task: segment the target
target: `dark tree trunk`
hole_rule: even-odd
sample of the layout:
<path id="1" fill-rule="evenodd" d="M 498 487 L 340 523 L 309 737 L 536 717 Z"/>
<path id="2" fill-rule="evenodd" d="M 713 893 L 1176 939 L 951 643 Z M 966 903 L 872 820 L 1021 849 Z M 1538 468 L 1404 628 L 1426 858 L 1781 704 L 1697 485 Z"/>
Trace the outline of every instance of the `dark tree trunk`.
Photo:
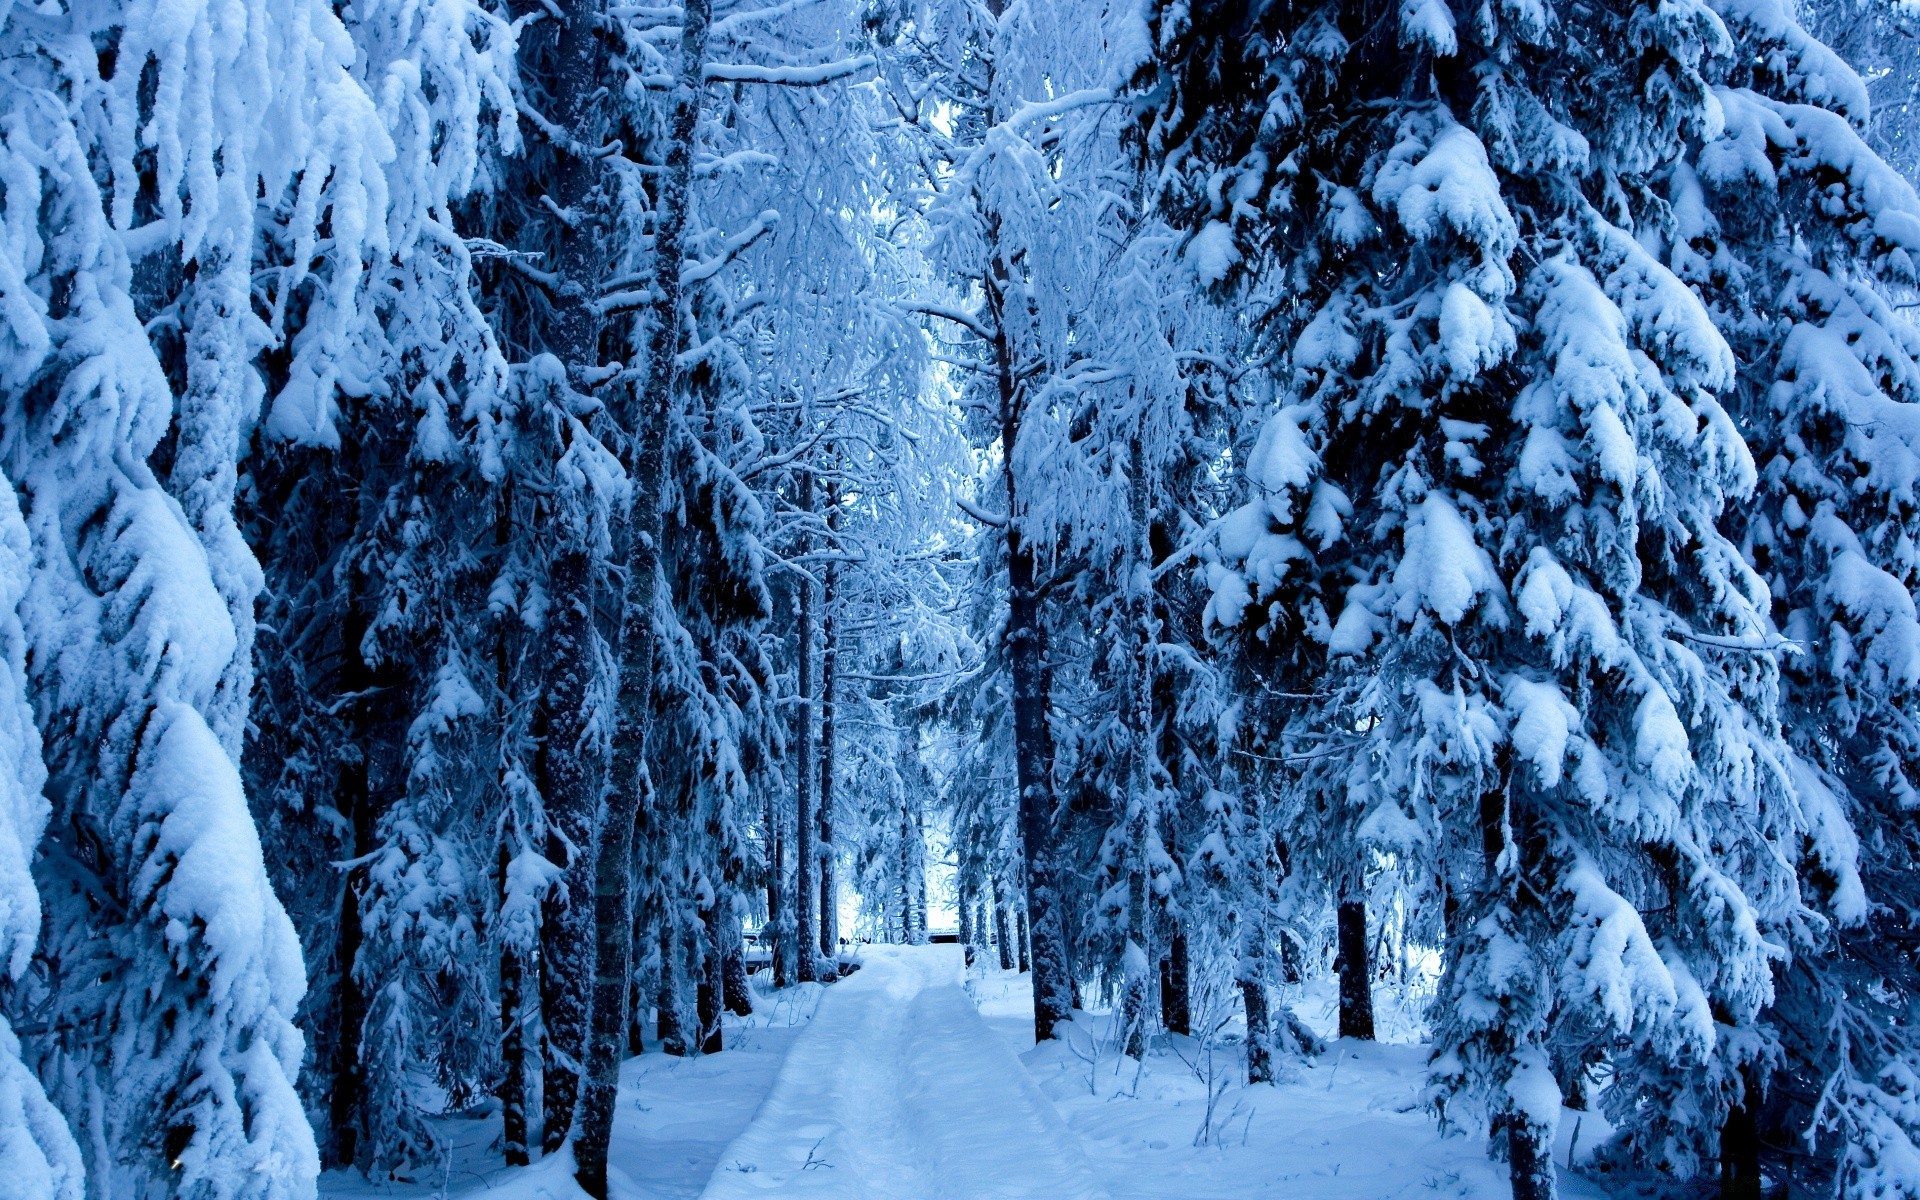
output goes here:
<path id="1" fill-rule="evenodd" d="M 760 938 L 771 954 L 771 970 L 775 988 L 786 988 L 794 983 L 794 955 L 788 944 L 788 914 L 785 899 L 787 888 L 785 812 L 779 798 L 779 789 L 769 788 L 765 808 L 767 919 Z"/>
<path id="2" fill-rule="evenodd" d="M 1015 959 L 1013 951 L 1008 909 L 1000 881 L 996 879 L 993 884 L 994 902 L 994 918 L 995 934 L 1001 971 L 1011 971 L 1015 969 Z"/>
<path id="3" fill-rule="evenodd" d="M 1176 920 L 1170 920 L 1168 951 L 1161 961 L 1161 1004 L 1163 1023 L 1169 1034 L 1191 1035 L 1190 981 L 1189 951 L 1185 931 Z"/>
<path id="4" fill-rule="evenodd" d="M 688 1044 L 682 1024 L 682 946 L 671 914 L 663 913 L 659 925 L 660 969 L 656 1002 L 656 1037 L 664 1053 L 678 1057 L 688 1054 Z"/>
<path id="5" fill-rule="evenodd" d="M 1375 1036 L 1371 991 L 1371 977 L 1368 953 L 1365 903 L 1361 899 L 1342 898 L 1336 914 L 1338 953 L 1336 966 L 1339 974 L 1339 1037 L 1373 1040 Z"/>
<path id="6" fill-rule="evenodd" d="M 958 885 L 958 915 L 959 927 L 958 934 L 970 967 L 977 950 L 977 928 L 974 915 L 975 889 L 972 881 L 963 870 L 960 875 Z"/>
<path id="7" fill-rule="evenodd" d="M 820 950 L 830 976 L 838 974 L 838 936 L 834 846 L 835 730 L 838 655 L 836 634 L 838 565 L 830 561 L 824 566 L 821 609 L 822 649 L 818 826 Z M 836 535 L 840 527 L 840 500 L 837 485 L 830 482 L 826 488 L 827 528 Z"/>
<path id="8" fill-rule="evenodd" d="M 499 967 L 499 1013 L 501 1025 L 502 1076 L 498 1095 L 502 1108 L 503 1158 L 506 1166 L 524 1166 L 530 1164 L 528 1108 L 533 1088 L 529 1068 L 526 1010 L 528 956 L 516 946 L 502 946 Z M 499 876 L 503 894 L 512 853 L 504 841 L 499 852 Z"/>
<path id="9" fill-rule="evenodd" d="M 591 561 L 586 552 L 570 548 L 557 555 L 549 568 L 548 587 L 552 602 L 545 627 L 543 653 L 547 671 L 536 715 L 541 735 L 536 764 L 547 823 L 545 855 L 561 872 L 542 904 L 540 997 L 545 1035 L 543 1152 L 556 1153 L 571 1131 L 585 1053 L 594 967 L 593 910 L 593 852 L 601 770 L 598 741 L 590 725 L 589 697 L 596 670 Z"/>
<path id="10" fill-rule="evenodd" d="M 717 1054 L 723 1050 L 722 1002 L 725 991 L 721 912 L 726 903 L 717 898 L 705 913 L 705 936 L 701 945 L 702 964 L 697 995 L 697 1016 L 700 1027 L 700 1053 Z"/>
<path id="11" fill-rule="evenodd" d="M 1247 1023 L 1246 1052 L 1247 1084 L 1271 1083 L 1273 1079 L 1271 1014 L 1265 988 L 1243 962 L 1239 984 Z"/>
<path id="12" fill-rule="evenodd" d="M 607 1159 L 628 1021 L 628 990 L 633 958 L 631 875 L 633 836 L 645 785 L 643 765 L 651 706 L 656 645 L 652 610 L 659 578 L 668 441 L 680 336 L 681 269 L 684 258 L 688 195 L 712 9 L 711 0 L 683 0 L 679 64 L 654 210 L 655 253 L 644 381 L 636 404 L 623 423 L 628 434 L 627 473 L 633 489 L 631 517 L 623 538 L 627 553 L 618 656 L 620 671 L 613 770 L 602 841 L 595 866 L 596 961 L 588 1070 L 575 1145 L 578 1183 L 595 1200 L 607 1200 Z M 588 0 L 573 0 L 562 21 L 560 61 L 599 64 L 606 55 L 599 45 L 601 6 Z M 597 76 L 565 93 L 566 128 L 585 130 L 584 111 L 599 95 Z M 561 208 L 589 207 L 591 187 L 554 197 Z M 598 285 L 578 298 L 578 308 L 597 315 Z M 604 255 L 604 247 L 576 237 L 582 255 Z M 568 156 L 586 172 L 585 158 Z M 580 66 L 580 74 L 598 76 L 590 67 Z M 584 146 L 604 144 L 577 138 Z M 603 168 L 594 158 L 593 175 Z"/>
<path id="13" fill-rule="evenodd" d="M 815 750 L 813 653 L 815 636 L 812 582 L 802 575 L 798 584 L 798 596 L 796 662 L 798 702 L 795 718 L 796 769 L 796 912 L 798 952 L 798 978 L 802 983 L 817 981 L 819 927 L 814 910 L 818 901 L 817 816 L 815 810 Z M 803 514 L 814 511 L 814 481 L 810 472 L 802 472 L 798 480 L 796 506 Z M 804 555 L 812 546 L 804 538 L 799 549 Z"/>
<path id="14" fill-rule="evenodd" d="M 1505 1120 L 1507 1139 L 1511 1193 L 1513 1200 L 1555 1200 L 1557 1193 L 1556 1173 L 1551 1158 L 1551 1138 L 1546 1128 L 1511 1113 Z"/>
<path id="15" fill-rule="evenodd" d="M 1750 1086 L 1746 1099 L 1728 1112 L 1722 1129 L 1720 1163 L 1721 1173 L 1720 1200 L 1762 1200 L 1763 1193 L 1760 1166 L 1760 1138 L 1754 1098 Z"/>
<path id="16" fill-rule="evenodd" d="M 1054 847 L 1053 747 L 1048 714 L 1051 687 L 1047 633 L 1034 553 L 1024 534 L 1014 453 L 1003 455 L 1009 508 L 1006 536 L 1008 552 L 1008 614 L 1004 635 L 1011 674 L 1019 823 L 1024 859 L 1030 932 L 1036 1041 L 1053 1039 L 1056 1025 L 1071 1019 L 1066 950 L 1055 880 Z M 988 281 L 989 311 L 994 314 L 996 368 L 1000 382 L 1002 445 L 1018 446 L 1021 402 L 1012 352 L 1000 319 L 1009 282 L 1004 264 L 997 264 Z"/>
<path id="17" fill-rule="evenodd" d="M 1282 929 L 1279 938 L 1279 945 L 1281 965 L 1280 975 L 1282 983 L 1297 984 L 1303 981 L 1303 968 L 1301 958 L 1301 950 L 1298 940 L 1290 930 Z"/>
<path id="18" fill-rule="evenodd" d="M 334 1052 L 329 1110 L 336 1166 L 360 1166 L 364 1076 L 360 1055 L 369 998 L 356 974 L 357 957 L 364 939 L 360 905 L 367 882 L 367 867 L 358 865 L 347 872 L 341 892 L 336 958 L 339 974 L 339 1026 Z M 374 845 L 377 817 L 368 757 L 375 715 L 370 708 L 377 681 L 360 654 L 367 627 L 355 589 L 346 598 L 339 685 L 342 695 L 353 698 L 346 707 L 345 756 L 336 785 L 335 804 L 352 830 L 352 843 L 346 849 L 349 860 L 368 853 Z"/>
<path id="19" fill-rule="evenodd" d="M 742 935 L 737 920 L 730 915 L 723 923 L 724 954 L 723 967 L 724 972 L 723 987 L 724 1004 L 727 1011 L 742 1017 L 752 1016 L 753 1010 L 751 992 L 745 961 Z"/>
<path id="20" fill-rule="evenodd" d="M 1029 923 L 1024 909 L 1016 909 L 1015 932 L 1015 943 L 1017 951 L 1018 969 L 1021 973 L 1027 973 L 1031 971 L 1030 937 Z"/>

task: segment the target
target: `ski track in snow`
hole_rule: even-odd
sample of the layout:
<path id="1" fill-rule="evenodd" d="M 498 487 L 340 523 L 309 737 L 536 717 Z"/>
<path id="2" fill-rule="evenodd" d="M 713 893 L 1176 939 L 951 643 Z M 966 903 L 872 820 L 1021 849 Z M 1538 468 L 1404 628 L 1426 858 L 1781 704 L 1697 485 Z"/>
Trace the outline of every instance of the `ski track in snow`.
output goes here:
<path id="1" fill-rule="evenodd" d="M 1003 1039 L 991 1031 L 962 987 L 962 950 L 949 946 L 866 948 L 862 970 L 828 990 L 812 1023 L 798 1036 L 767 1098 L 746 1129 L 724 1153 L 702 1200 L 761 1200 L 768 1196 L 844 1200 L 1108 1200 L 1075 1136 Z"/>

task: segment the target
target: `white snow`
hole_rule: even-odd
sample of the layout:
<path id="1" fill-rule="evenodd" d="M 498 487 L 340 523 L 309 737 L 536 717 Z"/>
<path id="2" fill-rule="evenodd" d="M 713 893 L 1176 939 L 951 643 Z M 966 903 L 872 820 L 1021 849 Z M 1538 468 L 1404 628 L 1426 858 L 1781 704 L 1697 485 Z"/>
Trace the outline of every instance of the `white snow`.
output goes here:
<path id="1" fill-rule="evenodd" d="M 1078 1013 L 1060 1039 L 1034 1046 L 1030 976 L 980 965 L 965 970 L 959 946 L 866 947 L 863 970 L 829 987 L 809 985 L 769 996 L 755 977 L 756 1016 L 726 1023 L 727 1050 L 686 1060 L 650 1052 L 626 1063 L 612 1150 L 612 1200 L 741 1200 L 780 1197 L 874 1200 L 1408 1200 L 1425 1197 L 1502 1200 L 1509 1185 L 1479 1136 L 1441 1135 L 1425 1103 L 1429 1067 L 1422 1008 L 1431 997 L 1431 971 L 1375 988 L 1381 1042 L 1331 1041 L 1327 1053 L 1306 1062 L 1279 1061 L 1279 1082 L 1246 1087 L 1237 1008 L 1226 994 L 1196 986 L 1195 1027 L 1218 1027 L 1215 1038 L 1156 1036 L 1144 1062 L 1122 1056 L 1110 1013 Z M 369 1183 L 346 1171 L 327 1176 L 321 1192 L 332 1200 L 396 1196 L 438 1200 L 581 1200 L 566 1153 L 517 1171 L 498 1167 L 497 1119 L 449 1123 L 450 1158 L 404 1182 Z M 1613 1193 L 1581 1170 L 1611 1129 L 1598 1113 L 1540 1113 L 1558 1117 L 1562 1197 L 1601 1200 Z M 1322 977 L 1278 993 L 1310 1028 L 1329 1039 L 1337 1012 L 1332 979 Z"/>
<path id="2" fill-rule="evenodd" d="M 960 946 L 872 947 L 857 975 L 829 989 L 817 1016 L 793 1048 L 768 1099 L 747 1130 L 728 1149 L 702 1200 L 740 1200 L 769 1196 L 891 1200 L 895 1198 L 1090 1200 L 1108 1195 L 1076 1140 L 1005 1043 L 993 1037 L 962 987 L 963 963 Z"/>

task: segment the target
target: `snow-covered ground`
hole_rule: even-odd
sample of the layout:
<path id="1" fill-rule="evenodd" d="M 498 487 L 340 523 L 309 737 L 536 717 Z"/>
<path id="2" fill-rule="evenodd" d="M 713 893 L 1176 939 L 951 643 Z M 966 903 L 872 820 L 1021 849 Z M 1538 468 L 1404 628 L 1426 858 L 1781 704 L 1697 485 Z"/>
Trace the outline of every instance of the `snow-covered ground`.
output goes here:
<path id="1" fill-rule="evenodd" d="M 1192 1038 L 1160 1039 L 1143 1064 L 1118 1055 L 1104 1014 L 1084 1014 L 1059 1042 L 1033 1046 L 1029 977 L 982 967 L 964 970 L 957 947 L 869 947 L 862 971 L 828 989 L 812 985 L 781 997 L 755 996 L 761 1011 L 728 1027 L 725 1053 L 692 1060 L 649 1054 L 628 1063 L 612 1153 L 614 1200 L 745 1200 L 771 1197 L 834 1200 L 1406 1200 L 1429 1197 L 1505 1200 L 1508 1185 L 1477 1137 L 1440 1137 L 1420 1099 L 1426 1069 L 1417 1020 L 1389 989 L 1378 994 L 1381 1043 L 1336 1042 L 1314 1063 L 1282 1065 L 1278 1084 L 1246 1088 L 1235 1026 L 1224 1023 L 1212 1046 Z M 454 1151 L 434 1176 L 406 1184 L 370 1184 L 344 1172 L 328 1176 L 322 1190 L 332 1200 L 393 1196 L 458 1200 L 579 1200 L 564 1157 L 515 1172 L 498 1168 L 497 1121 L 454 1125 Z M 1556 1159 L 1578 1168 L 1607 1132 L 1597 1115 L 1568 1113 Z M 1335 1017 L 1330 990 L 1311 986 L 1290 997 L 1299 1016 L 1324 1035 Z M 1562 1173 L 1567 1200 L 1618 1197 L 1576 1170 Z"/>
<path id="2" fill-rule="evenodd" d="M 748 1019 L 726 1018 L 724 1053 L 696 1058 L 678 1058 L 651 1051 L 625 1064 L 610 1156 L 610 1179 L 614 1200 L 689 1200 L 700 1195 L 731 1141 L 746 1128 L 821 1000 L 823 985 L 805 984 L 770 997 L 755 987 L 756 1014 Z M 413 1200 L 578 1200 L 585 1195 L 573 1184 L 571 1162 L 561 1157 L 513 1171 L 500 1166 L 498 1118 L 448 1123 L 452 1153 L 438 1167 L 421 1169 L 410 1183 L 370 1182 L 349 1171 L 332 1172 L 322 1178 L 322 1200 L 370 1200 L 374 1197 Z"/>

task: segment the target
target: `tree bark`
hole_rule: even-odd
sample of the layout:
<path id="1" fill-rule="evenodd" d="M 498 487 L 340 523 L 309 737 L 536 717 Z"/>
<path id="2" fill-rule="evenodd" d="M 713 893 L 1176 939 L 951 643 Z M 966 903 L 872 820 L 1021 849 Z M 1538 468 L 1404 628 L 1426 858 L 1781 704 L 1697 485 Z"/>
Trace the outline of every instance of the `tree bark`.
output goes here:
<path id="1" fill-rule="evenodd" d="M 1003 474 L 1009 510 L 1006 525 L 1008 612 L 1003 638 L 1010 667 L 1019 818 L 1032 949 L 1035 1041 L 1052 1040 L 1057 1025 L 1071 1019 L 1066 947 L 1055 881 L 1054 841 L 1053 746 L 1048 714 L 1051 686 L 1047 632 L 1033 546 L 1028 542 L 1016 463 L 1023 404 L 1018 368 L 1004 320 L 1012 273 L 1002 251 L 998 217 L 989 213 L 987 242 L 994 257 L 984 280 L 998 388 Z"/>
<path id="2" fill-rule="evenodd" d="M 364 1088 L 361 1047 L 369 1001 L 354 970 L 364 937 L 360 906 L 369 873 L 364 865 L 347 870 L 341 891 L 336 960 L 339 973 L 338 1032 L 334 1050 L 329 1112 L 336 1166 L 362 1166 L 359 1160 Z M 378 682 L 360 653 L 367 628 L 354 578 L 350 572 L 342 634 L 342 664 L 339 681 L 341 695 L 349 698 L 345 711 L 345 755 L 336 784 L 335 805 L 352 830 L 352 843 L 345 848 L 349 861 L 367 853 L 374 845 L 377 817 L 368 757 L 374 715 L 369 709 Z"/>
<path id="3" fill-rule="evenodd" d="M 819 946 L 829 978 L 837 975 L 838 966 L 837 898 L 833 847 L 836 678 L 838 662 L 836 635 L 836 596 L 838 565 L 830 561 L 824 568 L 821 603 L 822 647 L 818 820 L 819 848 Z M 830 481 L 826 487 L 827 524 L 830 534 L 837 534 L 840 524 L 838 486 Z"/>
<path id="4" fill-rule="evenodd" d="M 1015 941 L 1017 952 L 1017 968 L 1022 973 L 1028 973 L 1031 969 L 1030 944 L 1030 932 L 1028 919 L 1024 909 L 1017 909 L 1015 923 Z"/>
<path id="5" fill-rule="evenodd" d="M 784 898 L 786 893 L 786 859 L 785 814 L 778 788 L 769 788 L 765 804 L 764 825 L 767 907 L 767 921 L 760 938 L 770 952 L 773 981 L 776 988 L 790 987 L 794 981 L 793 955 L 787 943 L 788 915 Z"/>
<path id="6" fill-rule="evenodd" d="M 584 1061 L 594 969 L 593 906 L 593 851 L 601 765 L 588 701 L 596 670 L 590 557 L 583 549 L 567 548 L 549 566 L 548 587 L 552 601 L 544 634 L 545 679 L 536 718 L 541 735 L 536 765 L 547 822 L 545 854 L 561 873 L 542 903 L 540 998 L 545 1035 L 542 1148 L 548 1155 L 559 1150 L 571 1130 Z"/>
<path id="7" fill-rule="evenodd" d="M 724 954 L 723 968 L 724 972 L 723 989 L 725 1009 L 738 1016 L 751 1016 L 753 1012 L 750 983 L 745 963 L 743 941 L 737 918 L 730 913 L 723 922 Z"/>
<path id="8" fill-rule="evenodd" d="M 663 911 L 658 928 L 659 953 L 661 962 L 656 999 L 656 1037 L 663 1053 L 681 1058 L 688 1053 L 688 1044 L 682 1024 L 681 967 L 681 940 L 677 935 L 671 914 Z"/>
<path id="9" fill-rule="evenodd" d="M 1273 1079 L 1272 1050 L 1272 1025 L 1270 1007 L 1264 986 L 1243 960 L 1239 981 L 1247 1027 L 1246 1046 L 1247 1084 L 1271 1083 Z"/>
<path id="10" fill-rule="evenodd" d="M 997 879 L 993 883 L 995 936 L 1001 971 L 1013 971 L 1015 967 L 1008 908 L 1002 885 Z"/>
<path id="11" fill-rule="evenodd" d="M 1163 1023 L 1169 1033 L 1184 1036 L 1191 1035 L 1190 967 L 1188 942 L 1183 929 L 1169 913 L 1168 953 L 1161 959 L 1161 1004 Z"/>
<path id="12" fill-rule="evenodd" d="M 1720 1163 L 1721 1171 L 1720 1200 L 1763 1200 L 1762 1179 L 1760 1169 L 1760 1138 L 1751 1084 L 1744 1101 L 1730 1108 L 1722 1128 Z"/>
<path id="13" fill-rule="evenodd" d="M 1513 1200 L 1556 1200 L 1557 1192 L 1556 1172 L 1551 1159 L 1552 1139 L 1549 1131 L 1517 1114 L 1510 1113 L 1503 1119 L 1506 1127 L 1511 1193 Z"/>
<path id="14" fill-rule="evenodd" d="M 802 576 L 798 584 L 796 667 L 798 700 L 795 717 L 797 862 L 796 867 L 796 919 L 798 931 L 798 978 L 802 983 L 817 981 L 819 927 L 814 910 L 818 900 L 817 817 L 815 810 L 815 753 L 813 649 L 815 637 L 812 581 Z M 803 513 L 814 512 L 814 481 L 811 472 L 800 473 L 795 506 Z M 810 539 L 803 538 L 800 548 L 802 555 L 812 548 Z"/>
<path id="15" fill-rule="evenodd" d="M 723 1051 L 723 1036 L 722 1005 L 725 989 L 721 912 L 726 903 L 722 898 L 717 897 L 705 914 L 705 935 L 702 946 L 702 971 L 697 993 L 697 1017 L 700 1027 L 700 1054 L 717 1054 Z"/>
<path id="16" fill-rule="evenodd" d="M 1366 925 L 1365 901 L 1357 898 L 1343 898 L 1339 903 L 1336 916 L 1337 928 L 1339 988 L 1339 1037 L 1365 1040 L 1375 1039 Z"/>
<path id="17" fill-rule="evenodd" d="M 499 1097 L 502 1108 L 503 1159 L 506 1166 L 524 1166 L 530 1164 L 528 1106 L 532 1091 L 526 1033 L 526 980 L 529 964 L 520 948 L 503 944 L 499 964 L 499 997 L 502 1073 Z M 511 856 L 509 845 L 503 841 L 499 855 L 499 874 L 503 895 Z"/>
<path id="18" fill-rule="evenodd" d="M 611 787 L 595 871 L 596 959 L 588 1069 L 575 1146 L 578 1184 L 595 1200 L 607 1200 L 607 1159 L 628 1021 L 628 996 L 633 957 L 631 880 L 633 835 L 645 784 L 644 759 L 652 696 L 656 636 L 652 610 L 659 579 L 669 421 L 675 390 L 688 195 L 712 10 L 711 0 L 683 0 L 679 67 L 654 210 L 655 252 L 644 382 L 632 419 L 623 423 L 629 438 L 625 462 L 633 491 L 618 656 L 620 675 Z M 604 56 L 595 43 L 600 6 L 589 0 L 574 0 L 562 25 L 561 52 L 594 62 Z M 584 246 L 584 253 L 604 254 L 604 246 Z M 593 310 L 597 287 L 583 306 Z M 583 107 L 590 93 L 576 97 Z"/>

